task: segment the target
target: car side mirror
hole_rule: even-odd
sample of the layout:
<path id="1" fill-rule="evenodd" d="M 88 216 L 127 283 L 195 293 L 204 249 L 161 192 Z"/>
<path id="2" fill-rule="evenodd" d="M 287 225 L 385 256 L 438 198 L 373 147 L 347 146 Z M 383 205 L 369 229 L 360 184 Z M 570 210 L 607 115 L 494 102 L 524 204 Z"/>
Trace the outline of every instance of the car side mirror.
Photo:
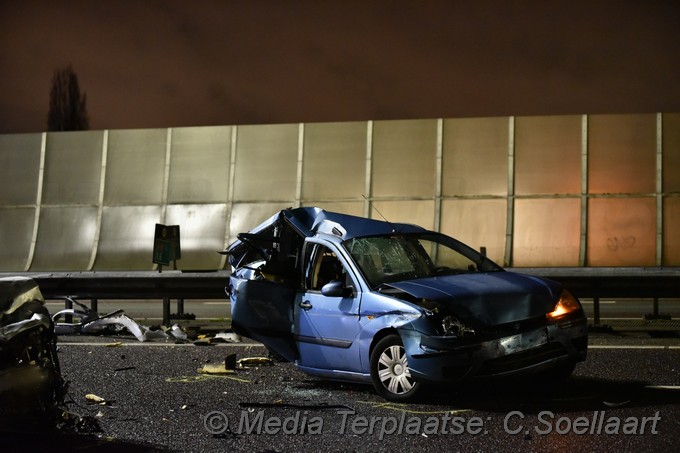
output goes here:
<path id="1" fill-rule="evenodd" d="M 343 281 L 335 280 L 328 283 L 321 288 L 321 292 L 324 296 L 329 297 L 349 297 L 351 294 L 351 289 L 344 286 Z"/>

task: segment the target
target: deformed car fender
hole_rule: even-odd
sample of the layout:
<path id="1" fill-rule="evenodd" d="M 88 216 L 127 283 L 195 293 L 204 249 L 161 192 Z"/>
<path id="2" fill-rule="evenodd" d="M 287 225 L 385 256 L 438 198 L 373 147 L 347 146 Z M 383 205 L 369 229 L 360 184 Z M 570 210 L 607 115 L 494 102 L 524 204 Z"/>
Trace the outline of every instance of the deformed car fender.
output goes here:
<path id="1" fill-rule="evenodd" d="M 431 357 L 442 353 L 436 351 L 423 349 L 424 340 L 431 338 L 443 338 L 449 345 L 460 342 L 456 336 L 442 337 L 435 329 L 428 312 L 424 309 L 415 308 L 412 310 L 394 311 L 376 317 L 368 322 L 374 325 L 363 327 L 361 341 L 361 359 L 367 374 L 371 374 L 369 366 L 372 349 L 378 341 L 391 333 L 395 333 L 400 336 L 412 375 L 424 378 L 431 374 L 434 376 L 439 374 L 438 370 L 432 366 L 441 364 L 420 358 L 425 357 Z M 479 353 L 483 346 L 478 343 L 469 343 L 465 344 L 457 344 L 454 349 L 457 353 L 465 355 Z"/>
<path id="2" fill-rule="evenodd" d="M 362 312 L 362 319 L 367 323 L 362 326 L 360 340 L 360 352 L 362 368 L 366 373 L 370 372 L 369 366 L 372 349 L 375 344 L 382 338 L 390 333 L 396 332 L 401 338 L 408 357 L 412 353 L 417 353 L 420 343 L 420 333 L 413 324 L 425 316 L 424 312 L 414 308 L 413 310 L 397 310 L 376 315 L 364 315 Z"/>

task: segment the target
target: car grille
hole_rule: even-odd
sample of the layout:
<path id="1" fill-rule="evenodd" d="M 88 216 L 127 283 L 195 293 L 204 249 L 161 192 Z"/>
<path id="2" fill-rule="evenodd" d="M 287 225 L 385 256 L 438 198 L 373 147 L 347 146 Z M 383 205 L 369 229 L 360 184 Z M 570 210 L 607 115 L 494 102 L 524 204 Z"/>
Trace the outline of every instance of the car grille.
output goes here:
<path id="1" fill-rule="evenodd" d="M 492 339 L 501 338 L 537 329 L 546 326 L 546 321 L 544 316 L 535 318 L 489 327 L 479 327 L 475 329 L 478 337 Z"/>

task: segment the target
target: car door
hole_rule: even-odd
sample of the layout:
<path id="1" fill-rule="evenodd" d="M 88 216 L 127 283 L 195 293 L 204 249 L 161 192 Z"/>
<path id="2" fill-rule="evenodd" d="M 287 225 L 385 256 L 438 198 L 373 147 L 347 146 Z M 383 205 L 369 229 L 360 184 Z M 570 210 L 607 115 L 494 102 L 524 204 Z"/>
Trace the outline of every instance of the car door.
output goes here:
<path id="1" fill-rule="evenodd" d="M 298 364 L 305 367 L 329 370 L 361 371 L 359 348 L 359 335 L 360 331 L 359 314 L 361 293 L 351 269 L 341 254 L 337 253 L 332 244 L 322 244 L 309 242 L 305 253 L 306 267 L 304 288 L 298 292 L 294 306 L 294 323 L 295 339 L 299 356 Z M 331 282 L 341 283 L 344 291 L 322 294 L 322 288 Z"/>
<path id="2" fill-rule="evenodd" d="M 232 328 L 234 332 L 261 342 L 271 350 L 277 353 L 289 361 L 294 361 L 298 356 L 293 337 L 293 305 L 296 295 L 295 290 L 265 279 L 242 279 L 231 276 L 231 298 Z"/>

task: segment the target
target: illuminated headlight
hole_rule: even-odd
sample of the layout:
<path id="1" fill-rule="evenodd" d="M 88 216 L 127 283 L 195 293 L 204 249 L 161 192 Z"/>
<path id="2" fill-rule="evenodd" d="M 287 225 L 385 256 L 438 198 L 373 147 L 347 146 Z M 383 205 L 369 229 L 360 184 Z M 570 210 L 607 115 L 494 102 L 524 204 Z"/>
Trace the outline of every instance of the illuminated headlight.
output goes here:
<path id="1" fill-rule="evenodd" d="M 442 327 L 444 335 L 451 336 L 457 336 L 474 335 L 474 329 L 469 328 L 464 325 L 454 316 L 447 316 L 442 319 Z"/>
<path id="2" fill-rule="evenodd" d="M 550 320 L 556 320 L 561 318 L 567 315 L 575 312 L 580 310 L 581 306 L 574 296 L 571 295 L 567 290 L 563 290 L 557 303 L 552 311 L 545 316 Z"/>

